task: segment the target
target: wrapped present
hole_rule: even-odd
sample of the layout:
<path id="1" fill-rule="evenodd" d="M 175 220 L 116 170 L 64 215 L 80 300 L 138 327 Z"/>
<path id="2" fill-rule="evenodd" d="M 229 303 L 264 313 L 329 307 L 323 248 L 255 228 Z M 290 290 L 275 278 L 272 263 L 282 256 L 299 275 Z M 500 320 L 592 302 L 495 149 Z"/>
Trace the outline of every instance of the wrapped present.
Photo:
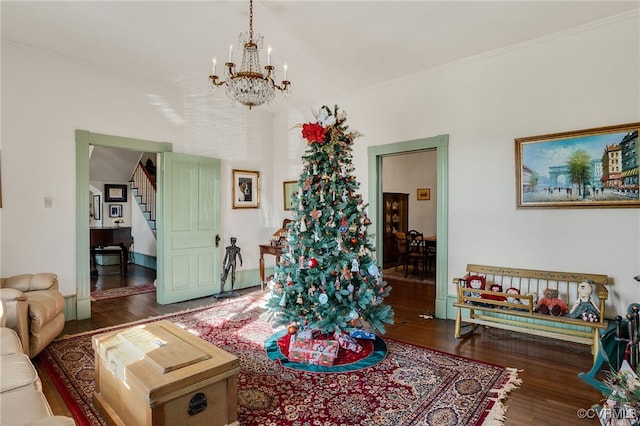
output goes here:
<path id="1" fill-rule="evenodd" d="M 304 328 L 299 329 L 296 335 L 297 338 L 302 339 L 310 339 L 314 338 L 314 334 L 312 330 L 307 326 L 302 327 Z"/>
<path id="2" fill-rule="evenodd" d="M 338 353 L 339 345 L 338 341 L 325 339 L 313 339 L 301 338 L 297 336 L 292 336 L 290 341 L 288 357 L 289 361 L 298 362 L 313 365 L 332 366 Z"/>
<path id="3" fill-rule="evenodd" d="M 362 351 L 362 347 L 355 339 L 351 337 L 347 334 L 342 332 L 336 331 L 334 334 L 334 338 L 339 342 L 340 348 L 358 353 Z"/>
<path id="4" fill-rule="evenodd" d="M 368 331 L 361 329 L 350 329 L 349 332 L 350 337 L 355 338 L 374 340 L 376 339 L 376 336 L 374 332 Z"/>

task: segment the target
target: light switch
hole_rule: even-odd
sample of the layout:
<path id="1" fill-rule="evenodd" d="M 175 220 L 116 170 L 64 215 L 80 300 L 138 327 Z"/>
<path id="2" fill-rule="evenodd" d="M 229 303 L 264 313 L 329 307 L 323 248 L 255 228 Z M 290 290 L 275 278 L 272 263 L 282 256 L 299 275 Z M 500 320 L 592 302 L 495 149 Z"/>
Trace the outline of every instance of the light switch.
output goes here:
<path id="1" fill-rule="evenodd" d="M 53 201 L 51 196 L 45 196 L 44 199 L 44 207 L 47 208 L 52 208 L 53 206 Z"/>

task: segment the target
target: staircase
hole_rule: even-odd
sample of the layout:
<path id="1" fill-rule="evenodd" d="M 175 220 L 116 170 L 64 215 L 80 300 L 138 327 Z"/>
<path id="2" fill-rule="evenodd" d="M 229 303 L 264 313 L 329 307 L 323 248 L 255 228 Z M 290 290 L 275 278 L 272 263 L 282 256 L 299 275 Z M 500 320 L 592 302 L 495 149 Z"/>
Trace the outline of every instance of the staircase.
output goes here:
<path id="1" fill-rule="evenodd" d="M 133 173 L 129 183 L 132 197 L 136 199 L 137 203 L 151 230 L 155 237 L 157 232 L 156 223 L 156 191 L 155 170 L 150 170 L 139 161 L 137 166 Z"/>

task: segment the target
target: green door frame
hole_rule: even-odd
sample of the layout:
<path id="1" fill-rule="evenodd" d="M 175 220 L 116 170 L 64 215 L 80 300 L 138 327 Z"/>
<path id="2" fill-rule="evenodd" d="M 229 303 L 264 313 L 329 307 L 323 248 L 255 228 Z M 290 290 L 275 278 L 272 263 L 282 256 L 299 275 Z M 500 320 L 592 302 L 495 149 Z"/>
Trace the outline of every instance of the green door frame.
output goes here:
<path id="1" fill-rule="evenodd" d="M 378 219 L 383 218 L 382 193 L 382 158 L 389 155 L 404 154 L 431 149 L 437 149 L 437 189 L 436 193 L 437 207 L 437 238 L 436 289 L 436 318 L 447 318 L 448 272 L 448 141 L 448 135 L 439 135 L 434 137 L 368 147 L 368 160 L 370 217 L 375 230 L 376 252 L 382 253 L 383 239 L 376 236 L 383 235 L 383 221 Z"/>
<path id="2" fill-rule="evenodd" d="M 95 145 L 127 149 L 136 151 L 162 153 L 172 151 L 172 144 L 167 142 L 158 142 L 94 133 L 84 130 L 76 130 L 75 134 L 76 146 L 76 284 L 76 306 L 75 319 L 91 318 L 90 284 L 89 233 L 89 216 L 86 211 L 89 204 L 89 159 L 90 145 Z M 158 173 L 162 172 L 159 168 Z"/>

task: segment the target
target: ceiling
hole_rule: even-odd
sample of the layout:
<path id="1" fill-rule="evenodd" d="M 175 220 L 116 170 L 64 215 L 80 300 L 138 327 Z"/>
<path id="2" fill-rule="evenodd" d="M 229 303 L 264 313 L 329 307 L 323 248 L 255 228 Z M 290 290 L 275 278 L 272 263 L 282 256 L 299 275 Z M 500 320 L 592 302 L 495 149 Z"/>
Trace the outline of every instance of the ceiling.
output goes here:
<path id="1" fill-rule="evenodd" d="M 331 103 L 328 98 L 410 75 L 445 64 L 555 33 L 640 8 L 638 1 L 308 1 L 254 1 L 254 32 L 264 35 L 265 45 L 273 48 L 272 60 L 278 71 L 278 82 L 282 77 L 282 65 L 287 62 L 293 93 L 287 102 L 280 95 L 268 106 L 259 107 L 273 113 L 298 104 Z M 233 43 L 238 63 L 237 35 L 248 29 L 249 0 L 217 1 L 1 1 L 1 40 L 136 78 L 181 88 L 187 96 L 208 96 L 207 79 L 212 67 L 212 57 L 217 57 L 219 75 L 228 55 L 229 45 Z M 213 95 L 222 105 L 231 107 L 222 90 Z"/>
<path id="2" fill-rule="evenodd" d="M 99 146 L 91 146 L 90 151 L 89 169 L 90 173 L 90 181 L 94 181 L 116 183 L 128 182 L 139 161 L 141 160 L 141 152 L 111 147 Z"/>

